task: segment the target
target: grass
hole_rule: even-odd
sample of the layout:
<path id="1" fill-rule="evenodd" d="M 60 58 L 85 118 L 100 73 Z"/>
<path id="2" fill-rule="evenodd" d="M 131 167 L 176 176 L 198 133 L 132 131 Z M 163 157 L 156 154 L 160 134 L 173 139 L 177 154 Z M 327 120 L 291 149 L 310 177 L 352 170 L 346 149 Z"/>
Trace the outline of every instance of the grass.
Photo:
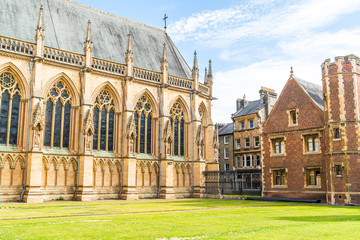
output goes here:
<path id="1" fill-rule="evenodd" d="M 316 205 L 247 201 L 219 200 L 193 199 L 183 199 L 181 200 L 151 200 L 129 201 L 102 201 L 86 203 L 76 202 L 62 202 L 39 204 L 0 204 L 0 239 L 139 239 L 275 239 L 359 239 L 360 229 L 360 207 L 336 207 L 320 205 Z"/>

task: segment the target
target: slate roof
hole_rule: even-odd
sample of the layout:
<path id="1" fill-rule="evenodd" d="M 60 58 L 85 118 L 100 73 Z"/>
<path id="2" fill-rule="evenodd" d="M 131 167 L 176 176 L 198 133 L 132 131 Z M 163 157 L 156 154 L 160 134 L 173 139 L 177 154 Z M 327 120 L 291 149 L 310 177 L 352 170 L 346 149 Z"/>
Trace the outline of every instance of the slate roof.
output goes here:
<path id="1" fill-rule="evenodd" d="M 260 99 L 258 100 L 248 102 L 248 104 L 243 108 L 236 112 L 235 112 L 233 117 L 236 117 L 249 115 L 255 113 L 257 113 L 258 109 L 262 108 L 265 105 L 263 104 L 262 104 Z"/>
<path id="2" fill-rule="evenodd" d="M 76 53 L 83 54 L 84 43 L 86 35 L 88 19 L 92 22 L 91 26 L 93 46 L 93 57 L 124 64 L 128 38 L 128 34 L 131 30 L 132 36 L 132 43 L 134 55 L 134 66 L 156 72 L 160 72 L 160 65 L 162 57 L 163 44 L 166 43 L 167 47 L 167 54 L 169 66 L 169 74 L 179 77 L 187 78 L 191 78 L 191 70 L 168 35 L 164 31 L 119 17 L 66 0 L 0 0 L 0 20 L 1 24 L 0 35 L 28 42 L 35 42 L 35 31 L 38 21 L 40 5 L 43 5 L 44 11 L 45 37 L 45 46 L 51 47 Z"/>
<path id="3" fill-rule="evenodd" d="M 226 125 L 222 127 L 218 130 L 218 134 L 219 136 L 224 135 L 228 135 L 233 133 L 233 123 L 227 123 Z"/>
<path id="4" fill-rule="evenodd" d="M 315 103 L 317 105 L 323 110 L 324 110 L 323 101 L 323 94 L 322 87 L 318 85 L 301 79 L 294 77 L 295 81 L 300 85 L 307 94 Z"/>

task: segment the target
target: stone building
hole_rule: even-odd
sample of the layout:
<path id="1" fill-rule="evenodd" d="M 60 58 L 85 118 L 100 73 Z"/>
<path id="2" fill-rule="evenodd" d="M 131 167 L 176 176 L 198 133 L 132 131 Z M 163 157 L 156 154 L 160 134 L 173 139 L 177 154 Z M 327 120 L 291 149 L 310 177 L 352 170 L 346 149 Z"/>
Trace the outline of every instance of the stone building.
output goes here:
<path id="1" fill-rule="evenodd" d="M 219 170 L 229 171 L 230 170 L 234 170 L 235 166 L 233 154 L 233 148 L 234 144 L 233 137 L 233 123 L 229 123 L 225 124 L 217 124 L 218 128 L 219 144 Z"/>
<path id="2" fill-rule="evenodd" d="M 188 66 L 169 36 L 164 31 L 109 14 L 66 0 L 2 0 L 0 4 L 2 11 L 9 14 L 1 14 L 0 46 L 0 201 L 13 201 L 38 202 L 60 198 L 87 201 L 97 199 L 118 198 L 127 199 L 150 198 L 201 197 L 204 192 L 203 170 L 218 170 L 217 155 L 217 142 L 211 118 L 211 107 L 213 79 L 210 61 L 204 84 L 199 81 L 199 71 L 195 52 L 192 71 Z"/>
<path id="3" fill-rule="evenodd" d="M 260 189 L 261 184 L 261 139 L 262 127 L 273 107 L 276 101 L 277 95 L 274 90 L 263 87 L 262 86 L 259 91 L 260 99 L 252 101 L 247 101 L 244 94 L 243 99 L 237 99 L 236 104 L 236 112 L 232 115 L 234 130 L 234 155 L 235 168 L 237 171 L 237 180 L 243 184 L 242 189 Z"/>
<path id="4" fill-rule="evenodd" d="M 327 60 L 322 64 L 322 87 L 296 78 L 292 72 L 275 106 L 263 128 L 263 195 L 268 196 L 319 199 L 331 204 L 360 204 L 360 165 L 359 160 L 360 141 L 359 114 L 360 108 L 359 104 L 360 96 L 359 87 L 360 59 L 352 54 L 344 57 L 336 57 L 334 64 Z"/>

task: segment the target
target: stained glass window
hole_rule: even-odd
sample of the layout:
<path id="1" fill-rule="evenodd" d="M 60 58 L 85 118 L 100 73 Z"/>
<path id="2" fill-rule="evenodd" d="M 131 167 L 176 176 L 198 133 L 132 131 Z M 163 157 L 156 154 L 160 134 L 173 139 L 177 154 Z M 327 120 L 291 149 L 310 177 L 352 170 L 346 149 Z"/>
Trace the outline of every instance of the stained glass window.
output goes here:
<path id="1" fill-rule="evenodd" d="M 19 114 L 21 93 L 19 89 L 18 84 L 14 78 L 11 73 L 2 73 L 0 76 L 0 95 L 1 99 L 0 112 L 0 144 L 13 145 L 17 145 L 17 139 L 19 119 Z"/>
<path id="2" fill-rule="evenodd" d="M 143 95 L 138 101 L 135 107 L 134 111 L 134 118 L 137 135 L 135 147 L 135 152 L 140 153 L 144 153 L 151 154 L 151 146 L 152 142 L 151 139 L 152 117 L 152 111 L 150 103 L 147 97 Z"/>
<path id="3" fill-rule="evenodd" d="M 173 155 L 184 156 L 184 152 L 185 138 L 184 139 L 185 129 L 184 116 L 183 111 L 179 103 L 178 102 L 173 105 L 173 106 L 170 111 L 172 128 L 173 130 L 173 140 L 172 151 Z"/>
<path id="4" fill-rule="evenodd" d="M 68 86 L 61 80 L 57 80 L 52 86 L 46 98 L 46 110 L 45 123 L 44 144 L 45 146 L 52 147 L 67 148 L 69 147 L 70 133 L 71 106 L 72 102 L 72 98 Z"/>
<path id="5" fill-rule="evenodd" d="M 114 132 L 115 112 L 114 101 L 111 92 L 106 88 L 101 90 L 95 101 L 94 106 L 94 115 L 93 113 L 94 128 L 95 132 L 93 136 L 93 150 L 110 151 L 114 151 Z"/>

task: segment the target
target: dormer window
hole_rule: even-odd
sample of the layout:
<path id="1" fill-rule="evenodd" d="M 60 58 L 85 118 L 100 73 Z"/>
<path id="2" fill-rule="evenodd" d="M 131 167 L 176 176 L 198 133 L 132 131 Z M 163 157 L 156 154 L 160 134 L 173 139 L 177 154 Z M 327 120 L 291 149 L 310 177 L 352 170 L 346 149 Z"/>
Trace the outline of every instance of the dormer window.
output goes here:
<path id="1" fill-rule="evenodd" d="M 253 128 L 254 127 L 253 122 L 253 120 L 250 120 L 249 123 L 249 128 Z"/>

